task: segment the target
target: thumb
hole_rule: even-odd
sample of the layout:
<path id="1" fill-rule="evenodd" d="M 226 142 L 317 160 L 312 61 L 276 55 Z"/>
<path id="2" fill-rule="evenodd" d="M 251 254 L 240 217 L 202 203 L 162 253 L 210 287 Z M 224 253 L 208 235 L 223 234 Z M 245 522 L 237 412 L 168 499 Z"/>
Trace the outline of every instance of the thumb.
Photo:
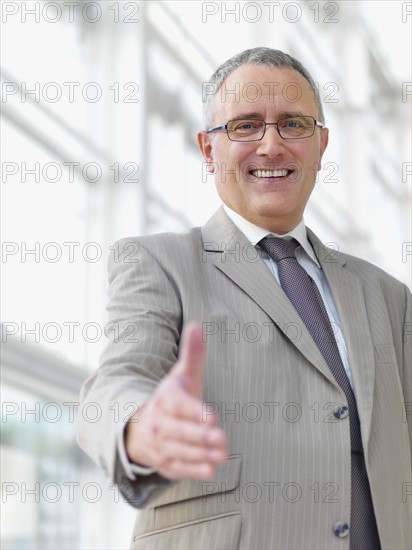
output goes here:
<path id="1" fill-rule="evenodd" d="M 203 369 L 206 358 L 206 345 L 203 341 L 201 324 L 190 323 L 184 329 L 182 335 L 178 361 L 171 374 L 180 378 L 179 382 L 192 396 L 201 400 L 203 393 Z"/>

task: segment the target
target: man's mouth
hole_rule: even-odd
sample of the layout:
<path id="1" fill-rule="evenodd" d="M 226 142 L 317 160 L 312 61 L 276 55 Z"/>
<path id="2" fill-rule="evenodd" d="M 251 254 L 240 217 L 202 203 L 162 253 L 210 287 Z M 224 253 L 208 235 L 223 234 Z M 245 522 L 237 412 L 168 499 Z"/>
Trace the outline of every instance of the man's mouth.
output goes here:
<path id="1" fill-rule="evenodd" d="M 266 170 L 258 169 L 256 170 L 251 170 L 250 172 L 254 177 L 261 178 L 284 178 L 289 176 L 293 171 L 288 169 L 270 170 Z"/>

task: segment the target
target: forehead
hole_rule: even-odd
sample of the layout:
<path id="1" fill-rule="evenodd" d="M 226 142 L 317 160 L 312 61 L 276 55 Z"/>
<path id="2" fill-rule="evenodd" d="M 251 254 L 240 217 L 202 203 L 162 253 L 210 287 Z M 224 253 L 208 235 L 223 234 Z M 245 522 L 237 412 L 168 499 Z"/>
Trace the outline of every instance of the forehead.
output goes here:
<path id="1" fill-rule="evenodd" d="M 302 75 L 293 69 L 282 67 L 275 67 L 263 65 L 243 65 L 231 73 L 223 83 L 214 98 L 214 118 L 222 116 L 228 119 L 242 114 L 255 113 L 265 116 L 272 114 L 277 115 L 284 113 L 299 113 L 317 116 L 318 111 L 314 92 L 309 83 Z"/>

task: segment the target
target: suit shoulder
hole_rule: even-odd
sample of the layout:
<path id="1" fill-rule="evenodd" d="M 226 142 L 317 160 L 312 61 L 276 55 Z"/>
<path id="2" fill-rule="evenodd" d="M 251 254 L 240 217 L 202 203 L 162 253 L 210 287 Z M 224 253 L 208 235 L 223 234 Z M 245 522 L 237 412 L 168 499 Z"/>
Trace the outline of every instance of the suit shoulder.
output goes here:
<path id="1" fill-rule="evenodd" d="M 122 253 L 128 250 L 137 252 L 146 253 L 156 258 L 168 257 L 175 255 L 179 256 L 191 253 L 195 250 L 201 249 L 202 244 L 201 227 L 193 227 L 181 232 L 165 232 L 151 235 L 127 237 L 119 239 L 113 246 L 117 248 Z"/>
<path id="2" fill-rule="evenodd" d="M 394 291 L 398 291 L 404 295 L 407 288 L 405 284 L 381 268 L 364 259 L 346 253 L 338 252 L 340 257 L 345 260 L 347 268 L 358 275 L 364 280 L 370 283 L 378 283 Z"/>
<path id="3" fill-rule="evenodd" d="M 325 263 L 338 261 L 344 268 L 356 275 L 362 280 L 364 284 L 373 287 L 377 285 L 384 287 L 392 292 L 398 293 L 404 296 L 410 292 L 406 284 L 397 279 L 383 269 L 368 261 L 358 257 L 339 250 L 339 245 L 332 241 L 328 243 L 324 243 L 310 228 L 307 228 L 308 237 L 320 260 Z"/>

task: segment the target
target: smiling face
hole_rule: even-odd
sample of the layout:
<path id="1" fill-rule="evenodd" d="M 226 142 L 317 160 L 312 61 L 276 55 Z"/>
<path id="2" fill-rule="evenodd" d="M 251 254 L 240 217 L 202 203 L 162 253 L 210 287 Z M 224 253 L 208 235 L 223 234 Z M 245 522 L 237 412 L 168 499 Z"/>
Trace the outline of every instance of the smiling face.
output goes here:
<path id="1" fill-rule="evenodd" d="M 268 126 L 262 140 L 253 142 L 237 142 L 229 140 L 225 130 L 211 133 L 199 132 L 198 137 L 199 146 L 206 161 L 214 168 L 216 188 L 223 202 L 229 207 L 251 222 L 272 232 L 282 234 L 291 230 L 300 222 L 307 202 L 314 187 L 317 172 L 321 167 L 321 159 L 328 142 L 328 130 L 316 127 L 312 137 L 301 139 L 283 140 L 274 126 Z M 229 75 L 214 98 L 213 111 L 213 126 L 222 125 L 233 119 L 244 118 L 258 119 L 273 123 L 284 117 L 295 115 L 309 115 L 318 120 L 319 115 L 313 91 L 305 78 L 296 71 L 285 67 L 279 68 L 271 66 L 247 64 L 240 67 Z"/>

